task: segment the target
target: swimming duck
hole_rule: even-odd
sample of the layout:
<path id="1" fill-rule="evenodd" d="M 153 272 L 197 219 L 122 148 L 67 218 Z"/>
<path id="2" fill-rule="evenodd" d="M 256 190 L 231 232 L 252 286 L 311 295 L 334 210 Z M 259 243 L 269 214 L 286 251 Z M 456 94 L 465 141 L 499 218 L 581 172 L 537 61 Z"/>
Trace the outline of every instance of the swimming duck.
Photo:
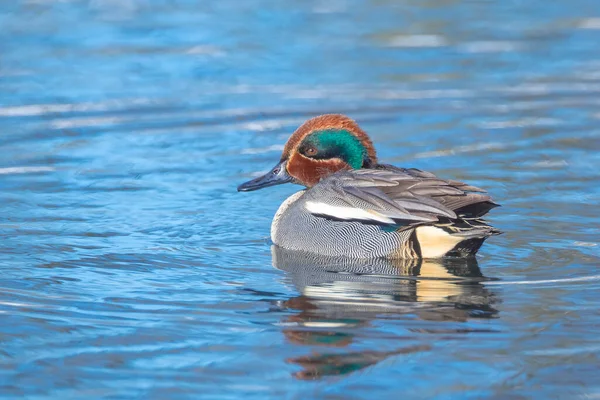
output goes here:
<path id="1" fill-rule="evenodd" d="M 309 119 L 294 132 L 286 143 L 280 160 L 274 168 L 264 175 L 240 185 L 237 191 L 251 191 L 275 185 L 291 182 L 307 187 L 292 195 L 282 203 L 274 217 L 271 228 L 271 238 L 274 244 L 286 249 L 304 251 L 328 256 L 358 258 L 438 258 L 446 256 L 472 256 L 479 250 L 485 239 L 500 232 L 480 218 L 497 205 L 482 189 L 458 181 L 441 179 L 431 173 L 412 168 L 402 168 L 379 163 L 371 140 L 355 121 L 345 115 L 329 114 Z"/>

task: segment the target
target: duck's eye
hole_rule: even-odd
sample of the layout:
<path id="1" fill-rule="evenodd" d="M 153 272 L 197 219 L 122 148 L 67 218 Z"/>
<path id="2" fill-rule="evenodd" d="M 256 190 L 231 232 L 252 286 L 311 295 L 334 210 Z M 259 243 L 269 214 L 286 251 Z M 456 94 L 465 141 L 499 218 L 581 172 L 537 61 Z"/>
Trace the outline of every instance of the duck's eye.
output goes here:
<path id="1" fill-rule="evenodd" d="M 308 156 L 313 156 L 317 154 L 317 149 L 314 147 L 308 147 L 307 149 L 306 147 L 305 154 Z"/>
<path id="2" fill-rule="evenodd" d="M 273 168 L 272 173 L 274 175 L 278 175 L 280 171 L 280 167 L 278 167 L 274 169 Z"/>

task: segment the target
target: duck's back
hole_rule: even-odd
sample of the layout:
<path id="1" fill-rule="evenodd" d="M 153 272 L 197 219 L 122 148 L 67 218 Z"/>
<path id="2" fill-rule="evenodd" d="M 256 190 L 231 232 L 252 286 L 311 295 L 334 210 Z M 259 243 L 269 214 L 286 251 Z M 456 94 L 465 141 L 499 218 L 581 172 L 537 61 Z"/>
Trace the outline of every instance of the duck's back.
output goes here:
<path id="1" fill-rule="evenodd" d="M 281 205 L 273 220 L 271 235 L 274 244 L 287 249 L 305 251 L 334 257 L 367 258 L 379 257 L 392 258 L 436 258 L 453 252 L 462 256 L 475 253 L 485 238 L 497 232 L 478 218 L 495 205 L 487 195 L 471 193 L 475 188 L 458 182 L 441 180 L 434 176 L 417 170 L 382 169 L 341 172 L 332 175 L 311 188 L 294 194 Z"/>

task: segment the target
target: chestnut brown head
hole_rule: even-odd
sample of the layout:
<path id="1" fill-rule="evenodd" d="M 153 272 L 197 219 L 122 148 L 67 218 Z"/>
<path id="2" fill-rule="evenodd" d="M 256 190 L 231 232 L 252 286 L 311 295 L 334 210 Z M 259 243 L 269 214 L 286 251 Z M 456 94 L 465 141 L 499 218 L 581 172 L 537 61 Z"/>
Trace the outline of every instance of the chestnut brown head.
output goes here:
<path id="1" fill-rule="evenodd" d="M 293 182 L 309 187 L 313 186 L 322 179 L 340 170 L 368 168 L 377 164 L 376 153 L 370 139 L 354 120 L 346 116 L 338 114 L 327 114 L 310 119 L 303 124 L 294 132 L 285 145 L 280 161 L 269 173 L 239 186 L 238 191 L 249 191 L 288 182 Z"/>

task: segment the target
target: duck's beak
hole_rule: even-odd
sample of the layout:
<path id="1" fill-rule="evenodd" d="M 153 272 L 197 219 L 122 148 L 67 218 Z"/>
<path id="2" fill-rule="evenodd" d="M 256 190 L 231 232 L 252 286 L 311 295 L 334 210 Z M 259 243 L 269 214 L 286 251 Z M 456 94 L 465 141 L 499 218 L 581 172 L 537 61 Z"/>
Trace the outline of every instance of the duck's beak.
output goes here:
<path id="1" fill-rule="evenodd" d="M 264 175 L 257 178 L 244 183 L 237 187 L 237 191 L 252 191 L 267 187 L 281 184 L 290 182 L 294 179 L 287 173 L 286 166 L 287 160 L 284 160 L 279 163 L 270 171 Z"/>

